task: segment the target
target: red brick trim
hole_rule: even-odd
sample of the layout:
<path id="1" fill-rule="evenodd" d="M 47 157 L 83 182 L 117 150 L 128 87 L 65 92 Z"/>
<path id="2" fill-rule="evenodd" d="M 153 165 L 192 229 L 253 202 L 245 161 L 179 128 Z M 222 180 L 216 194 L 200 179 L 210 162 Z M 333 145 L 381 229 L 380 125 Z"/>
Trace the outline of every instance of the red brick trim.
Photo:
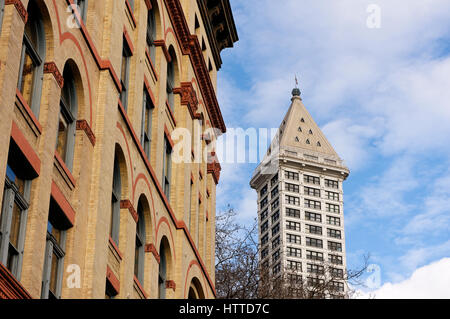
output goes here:
<path id="1" fill-rule="evenodd" d="M 200 169 L 199 172 L 199 179 L 202 180 L 203 179 L 203 175 Z"/>
<path id="2" fill-rule="evenodd" d="M 212 163 L 208 163 L 207 166 L 207 170 L 208 174 L 212 174 L 215 184 L 217 185 L 219 181 L 220 177 L 221 166 L 218 162 L 214 162 Z"/>
<path id="3" fill-rule="evenodd" d="M 44 73 L 49 73 L 53 75 L 60 88 L 63 88 L 64 84 L 64 79 L 57 66 L 55 62 L 47 62 L 45 63 L 44 64 Z"/>
<path id="4" fill-rule="evenodd" d="M 35 152 L 32 147 L 27 140 L 20 130 L 16 123 L 12 120 L 11 137 L 17 145 L 35 172 L 36 176 L 40 176 L 40 170 L 41 162 L 38 156 Z"/>
<path id="5" fill-rule="evenodd" d="M 206 212 L 206 221 L 209 221 L 209 214 L 207 209 Z"/>
<path id="6" fill-rule="evenodd" d="M 9 5 L 13 4 L 15 7 L 20 16 L 24 22 L 25 23 L 27 22 L 28 18 L 28 14 L 26 9 L 23 4 L 21 0 L 6 0 L 5 3 L 5 5 Z"/>
<path id="7" fill-rule="evenodd" d="M 107 281 L 110 283 L 114 290 L 116 294 L 119 294 L 120 290 L 120 282 L 119 280 L 112 271 L 109 266 L 107 266 L 106 277 Z"/>
<path id="8" fill-rule="evenodd" d="M 125 0 L 126 6 L 129 13 L 132 19 L 134 26 L 135 28 L 137 24 L 136 21 L 136 20 L 134 16 L 133 9 L 132 11 L 131 5 L 130 5 L 128 0 Z"/>
<path id="9" fill-rule="evenodd" d="M 123 258 L 123 254 L 122 254 L 114 240 L 113 240 L 110 235 L 109 238 L 109 242 L 112 247 L 115 251 L 119 257 L 121 261 Z"/>
<path id="10" fill-rule="evenodd" d="M 76 123 L 76 130 L 80 130 L 84 131 L 90 142 L 91 142 L 92 146 L 95 146 L 96 140 L 96 138 L 89 124 L 86 120 L 78 120 Z"/>
<path id="11" fill-rule="evenodd" d="M 120 203 L 120 208 L 123 209 L 128 209 L 132 217 L 135 221 L 137 223 L 139 217 L 130 200 L 126 199 L 127 200 L 121 200 Z"/>
<path id="12" fill-rule="evenodd" d="M 213 127 L 220 129 L 224 133 L 226 132 L 226 128 L 220 109 L 215 92 L 203 54 L 200 44 L 196 35 L 191 35 L 183 10 L 180 0 L 164 0 L 174 31 L 182 50 L 183 54 L 189 55 L 203 98 L 205 102 L 206 108 L 212 123 Z"/>
<path id="13" fill-rule="evenodd" d="M 167 62 L 170 63 L 172 59 L 168 51 L 168 49 L 166 45 L 165 40 L 156 40 L 153 42 L 156 47 L 161 47 L 163 51 L 163 53 L 165 57 Z"/>
<path id="14" fill-rule="evenodd" d="M 192 185 L 193 183 L 194 185 L 194 178 L 192 172 L 191 173 L 190 180 Z"/>
<path id="15" fill-rule="evenodd" d="M 173 122 L 174 126 L 176 126 L 176 122 L 172 109 L 167 100 L 166 100 L 165 104 L 170 116 L 171 121 Z"/>
<path id="16" fill-rule="evenodd" d="M 164 125 L 164 131 L 165 135 L 168 140 L 170 145 L 171 145 L 171 149 L 172 148 L 174 147 L 174 143 L 171 137 L 171 135 L 166 125 Z"/>
<path id="17" fill-rule="evenodd" d="M 151 99 L 154 106 L 156 107 L 156 101 L 150 86 L 148 81 L 145 75 L 144 76 L 144 86 L 150 96 Z"/>
<path id="18" fill-rule="evenodd" d="M 156 81 L 158 81 L 158 75 L 156 71 L 156 69 L 151 58 L 147 48 L 145 50 L 146 57 L 148 60 L 150 64 L 153 75 L 154 74 Z"/>
<path id="19" fill-rule="evenodd" d="M 209 188 L 206 188 L 206 193 L 208 199 L 210 196 L 210 192 Z"/>
<path id="20" fill-rule="evenodd" d="M 167 280 L 166 283 L 166 288 L 169 289 L 173 289 L 174 293 L 176 290 L 176 283 L 172 280 Z"/>
<path id="21" fill-rule="evenodd" d="M 145 0 L 145 4 L 146 4 L 148 10 L 151 10 L 152 9 L 152 5 L 150 1 L 151 0 Z"/>
<path id="22" fill-rule="evenodd" d="M 40 135 L 41 133 L 42 135 L 42 127 L 28 104 L 21 93 L 17 87 L 16 89 L 16 96 L 19 101 L 24 108 L 27 113 L 27 114 L 31 119 L 33 123 L 36 127 Z"/>
<path id="23" fill-rule="evenodd" d="M 131 53 L 132 56 L 134 53 L 134 47 L 132 43 L 131 39 L 127 31 L 125 26 L 124 25 L 123 34 L 125 39 L 127 43 L 129 49 Z M 126 0 L 124 1 L 127 1 L 128 4 L 128 1 Z"/>
<path id="24" fill-rule="evenodd" d="M 145 245 L 145 252 L 151 252 L 159 265 L 160 262 L 160 255 L 158 253 L 156 248 L 153 243 L 150 243 Z"/>
<path id="25" fill-rule="evenodd" d="M 134 274 L 134 282 L 139 290 L 144 296 L 145 299 L 148 299 L 148 296 L 138 279 Z"/>
<path id="26" fill-rule="evenodd" d="M 62 159 L 57 151 L 55 151 L 54 155 L 55 159 L 62 168 L 64 172 L 64 173 L 70 181 L 73 187 L 77 186 L 76 185 L 76 183 L 75 179 L 70 171 L 63 160 Z"/>
<path id="27" fill-rule="evenodd" d="M 0 264 L 0 299 L 32 299 L 31 295 L 28 292 L 21 284 L 11 273 L 1 262 Z"/>
<path id="28" fill-rule="evenodd" d="M 54 181 L 52 181 L 51 191 L 51 195 L 58 205 L 71 225 L 71 227 L 73 227 L 75 220 L 75 212 L 67 199 Z"/>
<path id="29" fill-rule="evenodd" d="M 198 195 L 199 202 L 201 205 L 202 201 L 202 196 L 200 192 Z"/>

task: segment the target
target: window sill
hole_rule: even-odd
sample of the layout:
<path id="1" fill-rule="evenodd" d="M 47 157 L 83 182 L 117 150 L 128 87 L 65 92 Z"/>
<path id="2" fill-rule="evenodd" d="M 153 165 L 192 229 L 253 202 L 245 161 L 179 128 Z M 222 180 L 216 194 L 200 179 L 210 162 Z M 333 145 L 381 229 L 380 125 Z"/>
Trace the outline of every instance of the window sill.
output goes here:
<path id="1" fill-rule="evenodd" d="M 134 274 L 134 288 L 136 292 L 141 298 L 142 299 L 148 299 L 148 296 L 142 286 L 137 277 Z"/>
<path id="2" fill-rule="evenodd" d="M 64 162 L 57 151 L 56 150 L 54 154 L 55 162 L 56 160 L 55 165 L 58 170 L 63 178 L 71 189 L 71 191 L 74 187 L 75 189 L 76 183 L 75 179 L 72 174 Z"/>
<path id="3" fill-rule="evenodd" d="M 20 105 L 19 104 L 19 109 L 23 115 L 33 131 L 37 130 L 37 132 L 36 136 L 41 135 L 42 133 L 42 127 L 38 120 L 35 116 L 31 108 L 25 100 L 19 89 L 16 88 L 16 102 L 18 101 Z M 27 118 L 28 116 L 29 120 Z"/>
<path id="4" fill-rule="evenodd" d="M 151 58 L 150 57 L 149 53 L 147 48 L 146 47 L 145 52 L 146 58 L 150 66 L 151 72 L 154 77 L 156 83 L 157 80 L 158 82 L 158 75 L 156 71 L 156 69 Z"/>

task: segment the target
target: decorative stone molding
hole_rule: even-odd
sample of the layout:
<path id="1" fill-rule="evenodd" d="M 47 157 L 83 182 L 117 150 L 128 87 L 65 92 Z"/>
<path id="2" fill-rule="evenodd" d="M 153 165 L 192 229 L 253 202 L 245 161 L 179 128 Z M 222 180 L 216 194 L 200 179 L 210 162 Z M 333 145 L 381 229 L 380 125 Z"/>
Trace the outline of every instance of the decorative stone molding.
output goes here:
<path id="1" fill-rule="evenodd" d="M 211 163 L 208 163 L 207 166 L 207 172 L 208 174 L 212 174 L 214 181 L 216 185 L 219 183 L 221 169 L 221 165 L 217 162 L 215 161 Z"/>
<path id="2" fill-rule="evenodd" d="M 195 91 L 191 82 L 182 82 L 180 87 L 178 88 L 174 88 L 173 92 L 180 95 L 181 97 L 181 105 L 185 105 L 187 106 L 192 118 L 196 118 L 197 114 L 196 114 L 198 107 L 198 102 L 197 95 Z"/>
<path id="3" fill-rule="evenodd" d="M 78 120 L 76 123 L 76 130 L 80 130 L 85 132 L 86 135 L 90 141 L 93 147 L 94 145 L 95 147 L 96 139 L 96 138 L 91 128 L 86 120 Z"/>
<path id="4" fill-rule="evenodd" d="M 0 264 L 0 299 L 32 299 L 31 296 L 21 284 L 1 262 Z"/>
<path id="5" fill-rule="evenodd" d="M 54 77 L 58 84 L 60 88 L 63 88 L 64 84 L 64 79 L 54 62 L 46 62 L 44 65 L 44 73 L 49 73 L 53 74 Z"/>
<path id="6" fill-rule="evenodd" d="M 153 42 L 156 47 L 161 47 L 163 51 L 163 53 L 168 63 L 171 62 L 172 59 L 168 51 L 168 49 L 164 40 L 156 40 Z"/>
<path id="7" fill-rule="evenodd" d="M 156 248 L 153 243 L 150 243 L 145 245 L 145 252 L 151 252 L 158 263 L 159 265 L 160 261 L 160 256 L 157 251 Z"/>
<path id="8" fill-rule="evenodd" d="M 166 288 L 169 289 L 173 289 L 174 293 L 176 289 L 176 283 L 172 280 L 167 280 L 166 283 Z"/>
<path id="9" fill-rule="evenodd" d="M 28 13 L 21 0 L 6 0 L 5 3 L 5 5 L 14 5 L 17 11 L 24 22 L 25 23 L 27 22 L 28 18 Z"/>
<path id="10" fill-rule="evenodd" d="M 123 209 L 128 209 L 131 215 L 137 224 L 139 218 L 137 213 L 132 204 L 130 200 L 126 199 L 128 200 L 121 200 L 120 203 L 120 208 Z"/>

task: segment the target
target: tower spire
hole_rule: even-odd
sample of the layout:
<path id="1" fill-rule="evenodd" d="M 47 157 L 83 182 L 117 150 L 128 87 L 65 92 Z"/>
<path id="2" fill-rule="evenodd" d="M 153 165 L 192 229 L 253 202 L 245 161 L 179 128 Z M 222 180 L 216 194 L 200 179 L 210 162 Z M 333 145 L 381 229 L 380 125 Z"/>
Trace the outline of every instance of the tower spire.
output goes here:
<path id="1" fill-rule="evenodd" d="M 295 87 L 292 92 L 293 97 L 300 97 L 301 93 L 299 88 L 298 87 L 298 80 L 296 74 L 295 75 Z"/>

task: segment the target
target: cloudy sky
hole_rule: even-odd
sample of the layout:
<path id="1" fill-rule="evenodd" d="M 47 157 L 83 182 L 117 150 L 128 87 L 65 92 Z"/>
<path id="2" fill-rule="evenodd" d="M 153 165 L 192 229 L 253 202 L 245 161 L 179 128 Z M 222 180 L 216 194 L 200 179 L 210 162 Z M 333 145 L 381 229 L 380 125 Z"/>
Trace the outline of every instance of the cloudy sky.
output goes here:
<path id="1" fill-rule="evenodd" d="M 230 0 L 240 39 L 234 48 L 223 51 L 224 63 L 219 75 L 219 101 L 228 128 L 278 128 L 288 108 L 296 73 L 299 79 L 304 104 L 352 172 L 344 184 L 347 257 L 349 268 L 358 267 L 363 253 L 370 253 L 372 262 L 379 267 L 382 288 L 372 292 L 380 297 L 415 297 L 405 292 L 415 288 L 435 293 L 434 297 L 450 297 L 450 263 L 450 225 L 450 0 L 281 0 Z M 229 204 L 238 211 L 242 220 L 249 223 L 256 217 L 256 193 L 248 186 L 255 164 L 224 164 L 218 191 L 218 210 L 224 210 Z M 367 11 L 373 3 L 380 9 L 380 28 L 368 28 L 372 11 Z M 447 280 L 436 280 L 445 272 Z"/>

